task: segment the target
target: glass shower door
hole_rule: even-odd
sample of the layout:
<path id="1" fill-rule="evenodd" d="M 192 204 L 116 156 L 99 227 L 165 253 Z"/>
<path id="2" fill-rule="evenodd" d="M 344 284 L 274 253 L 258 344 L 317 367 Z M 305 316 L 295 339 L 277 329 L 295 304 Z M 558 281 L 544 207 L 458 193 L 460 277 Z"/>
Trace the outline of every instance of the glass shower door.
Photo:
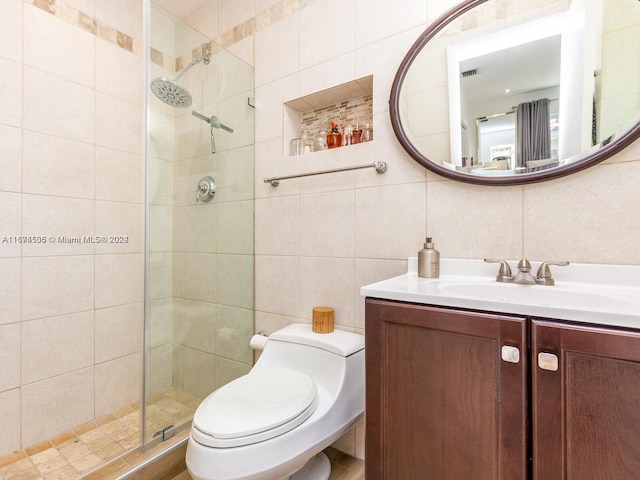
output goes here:
<path id="1" fill-rule="evenodd" d="M 151 3 L 148 25 L 149 31 L 147 158 L 147 221 L 145 307 L 145 342 L 144 444 L 153 445 L 189 427 L 196 407 L 209 393 L 250 370 L 254 358 L 248 344 L 253 331 L 253 253 L 254 111 L 247 100 L 254 95 L 253 68 L 183 22 Z"/>

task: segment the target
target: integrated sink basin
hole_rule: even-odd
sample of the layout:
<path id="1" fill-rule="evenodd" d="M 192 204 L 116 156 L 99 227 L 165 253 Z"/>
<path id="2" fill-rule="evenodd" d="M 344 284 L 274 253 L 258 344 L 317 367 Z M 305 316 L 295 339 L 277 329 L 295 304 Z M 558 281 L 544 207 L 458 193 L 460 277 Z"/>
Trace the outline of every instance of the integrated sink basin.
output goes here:
<path id="1" fill-rule="evenodd" d="M 454 283 L 442 282 L 438 288 L 442 295 L 477 299 L 482 300 L 523 304 L 549 306 L 576 309 L 609 308 L 617 308 L 633 305 L 630 300 L 618 296 L 590 291 L 580 291 L 565 287 L 555 287 L 532 285 L 525 285 L 502 283 Z"/>
<path id="2" fill-rule="evenodd" d="M 361 295 L 368 297 L 489 312 L 525 315 L 537 318 L 549 318 L 640 329 L 640 265 L 605 265 L 572 263 L 561 268 L 551 267 L 556 286 L 513 284 L 496 281 L 497 266 L 480 260 L 462 259 L 441 259 L 440 277 L 432 279 L 417 277 L 417 258 L 411 256 L 408 263 L 408 270 L 406 274 L 390 278 L 361 288 Z M 533 267 L 535 272 L 540 262 L 535 260 Z M 513 267 L 517 262 L 511 261 Z"/>

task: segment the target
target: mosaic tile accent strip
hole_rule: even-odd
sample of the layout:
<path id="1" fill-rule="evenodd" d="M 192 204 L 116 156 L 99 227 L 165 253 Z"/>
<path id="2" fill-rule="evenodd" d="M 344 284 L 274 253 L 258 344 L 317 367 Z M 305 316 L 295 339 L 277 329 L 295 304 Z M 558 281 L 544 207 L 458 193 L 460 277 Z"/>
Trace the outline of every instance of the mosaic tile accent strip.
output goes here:
<path id="1" fill-rule="evenodd" d="M 32 5 L 70 24 L 78 27 L 96 36 L 138 56 L 142 56 L 143 48 L 142 41 L 134 38 L 112 27 L 101 22 L 97 19 L 65 3 L 61 0 L 24 0 L 24 3 Z"/>

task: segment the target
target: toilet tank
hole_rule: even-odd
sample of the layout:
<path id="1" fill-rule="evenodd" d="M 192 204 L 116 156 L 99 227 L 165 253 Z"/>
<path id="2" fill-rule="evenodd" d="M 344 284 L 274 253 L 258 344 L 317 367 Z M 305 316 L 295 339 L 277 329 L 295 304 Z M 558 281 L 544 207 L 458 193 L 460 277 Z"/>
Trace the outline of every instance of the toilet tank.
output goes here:
<path id="1" fill-rule="evenodd" d="M 264 350 L 254 368 L 269 367 L 283 367 L 299 371 L 311 377 L 331 393 L 335 393 L 340 389 L 346 378 L 364 376 L 364 336 L 350 332 L 339 330 L 326 334 L 318 334 L 313 332 L 309 324 L 292 324 L 270 335 Z"/>
<path id="2" fill-rule="evenodd" d="M 271 334 L 268 341 L 276 341 L 299 344 L 322 349 L 340 356 L 347 357 L 364 348 L 364 336 L 350 332 L 339 330 L 335 330 L 330 333 L 313 333 L 311 325 L 305 324 L 292 324 Z"/>

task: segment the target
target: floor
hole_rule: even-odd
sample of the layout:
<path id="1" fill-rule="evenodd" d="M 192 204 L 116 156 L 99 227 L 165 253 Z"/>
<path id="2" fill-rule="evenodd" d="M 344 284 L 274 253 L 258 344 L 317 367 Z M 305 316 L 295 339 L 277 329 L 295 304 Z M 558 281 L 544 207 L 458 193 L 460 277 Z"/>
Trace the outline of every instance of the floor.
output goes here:
<path id="1" fill-rule="evenodd" d="M 331 462 L 332 471 L 329 480 L 364 480 L 364 462 L 332 448 L 329 448 L 324 451 L 328 456 Z M 172 479 L 175 480 L 192 480 L 192 479 L 188 472 L 184 471 Z"/>
<path id="2" fill-rule="evenodd" d="M 67 432 L 19 451 L 0 457 L 0 480 L 76 480 L 110 463 L 109 468 L 129 468 L 140 460 L 139 448 L 140 442 L 140 414 L 138 405 L 132 405 Z M 149 399 L 147 416 L 152 433 L 177 420 L 191 418 L 200 400 L 172 388 Z"/>
<path id="3" fill-rule="evenodd" d="M 144 453 L 140 451 L 140 414 L 138 404 L 123 409 L 45 441 L 0 458 L 0 480 L 77 480 L 81 478 L 88 480 L 112 480 L 130 471 L 156 454 L 153 449 Z M 172 418 L 175 423 L 191 418 L 200 401 L 173 388 L 149 398 L 147 409 L 150 436 L 165 426 Z M 364 480 L 364 462 L 330 447 L 325 452 L 329 456 L 332 466 L 331 480 Z M 162 445 L 163 449 L 186 438 L 188 430 Z M 192 480 L 187 471 L 182 471 L 172 480 Z M 138 476 L 145 479 L 156 477 L 152 474 Z"/>

